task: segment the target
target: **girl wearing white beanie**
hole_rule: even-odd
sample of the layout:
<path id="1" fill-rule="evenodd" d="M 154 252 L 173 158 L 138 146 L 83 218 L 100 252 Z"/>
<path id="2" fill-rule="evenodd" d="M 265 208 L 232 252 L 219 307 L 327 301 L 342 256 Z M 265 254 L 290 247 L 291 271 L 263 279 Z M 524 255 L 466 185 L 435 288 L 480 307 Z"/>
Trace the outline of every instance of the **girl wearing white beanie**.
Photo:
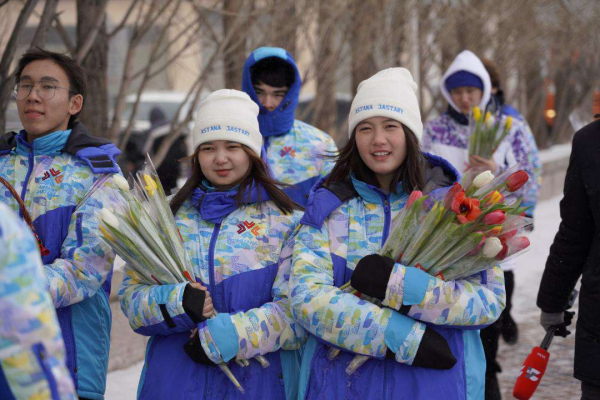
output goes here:
<path id="1" fill-rule="evenodd" d="M 290 399 L 296 396 L 298 374 L 293 367 L 298 364 L 296 351 L 303 341 L 303 330 L 291 319 L 287 297 L 291 247 L 284 248 L 301 216 L 297 205 L 287 197 L 272 178 L 265 163 L 261 158 L 262 139 L 257 118 L 259 108 L 245 93 L 233 90 L 220 90 L 211 94 L 200 105 L 193 133 L 196 149 L 190 160 L 192 164 L 191 174 L 184 186 L 172 199 L 170 204 L 187 251 L 201 283 L 156 286 L 139 284 L 133 271 L 127 271 L 120 293 L 122 307 L 133 329 L 140 334 L 151 336 L 139 388 L 139 399 Z M 229 368 L 245 390 L 245 396 L 235 387 L 216 364 L 226 362 Z M 271 366 L 264 368 L 255 358 L 262 355 Z"/>
<path id="2" fill-rule="evenodd" d="M 404 266 L 377 254 L 390 233 L 391 222 L 402 208 L 413 190 L 431 191 L 451 185 L 459 178 L 456 170 L 444 159 L 419 152 L 422 125 L 416 93 L 417 86 L 407 69 L 391 67 L 360 83 L 349 114 L 349 142 L 340 152 L 330 175 L 314 186 L 295 241 L 290 290 L 291 309 L 295 319 L 311 334 L 304 349 L 299 386 L 299 399 L 438 399 L 441 393 L 445 399 L 482 399 L 485 362 L 477 329 L 494 321 L 500 314 L 503 304 L 502 270 L 495 268 L 467 279 L 445 282 L 416 268 Z M 402 304 L 393 309 L 362 300 L 338 289 L 349 281 L 360 293 L 384 301 L 389 293 L 402 293 Z M 373 357 L 351 375 L 346 374 L 347 364 L 358 354 Z M 342 350 L 335 358 L 329 356 L 330 346 Z"/>

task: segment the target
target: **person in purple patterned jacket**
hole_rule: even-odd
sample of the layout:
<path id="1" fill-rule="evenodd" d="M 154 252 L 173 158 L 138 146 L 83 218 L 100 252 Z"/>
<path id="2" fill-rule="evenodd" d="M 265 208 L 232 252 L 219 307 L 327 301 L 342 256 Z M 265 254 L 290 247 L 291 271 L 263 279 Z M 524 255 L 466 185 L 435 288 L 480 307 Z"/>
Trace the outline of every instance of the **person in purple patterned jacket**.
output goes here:
<path id="1" fill-rule="evenodd" d="M 455 59 L 443 76 L 440 86 L 441 91 L 448 103 L 448 110 L 439 116 L 425 123 L 421 150 L 443 157 L 452 163 L 461 173 L 470 168 L 488 169 L 495 175 L 519 163 L 532 179 L 516 194 L 523 197 L 523 205 L 529 206 L 528 216 L 532 217 L 534 208 L 537 202 L 541 178 L 541 170 L 534 139 L 524 118 L 511 107 L 499 107 L 496 93 L 499 88 L 493 85 L 490 75 L 481 60 L 470 51 L 463 51 Z M 490 160 L 476 155 L 468 156 L 469 128 L 469 115 L 475 105 L 502 117 L 513 116 L 513 126 L 510 132 L 500 145 Z M 485 400 L 501 398 L 496 374 L 502 370 L 495 359 L 497 351 L 499 336 L 501 332 L 507 343 L 514 344 L 518 339 L 517 327 L 509 313 L 514 277 L 512 270 L 515 266 L 514 260 L 501 264 L 507 276 L 507 306 L 502 318 L 507 323 L 507 332 L 502 332 L 503 325 L 495 324 L 481 331 L 487 362 Z"/>

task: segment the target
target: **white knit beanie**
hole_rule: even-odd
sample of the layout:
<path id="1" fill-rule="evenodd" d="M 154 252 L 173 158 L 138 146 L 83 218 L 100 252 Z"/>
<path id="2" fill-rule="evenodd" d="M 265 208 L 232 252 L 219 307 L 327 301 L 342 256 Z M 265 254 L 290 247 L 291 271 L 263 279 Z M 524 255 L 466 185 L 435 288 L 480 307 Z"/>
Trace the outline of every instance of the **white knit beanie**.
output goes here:
<path id="1" fill-rule="evenodd" d="M 194 148 L 205 142 L 221 140 L 238 142 L 247 146 L 260 157 L 263 139 L 259 129 L 258 116 L 259 110 L 258 106 L 245 92 L 229 89 L 222 89 L 211 93 L 199 106 L 193 131 Z"/>
<path id="2" fill-rule="evenodd" d="M 407 69 L 395 67 L 381 71 L 360 83 L 352 103 L 349 116 L 349 128 L 348 135 L 350 136 L 355 128 L 360 122 L 372 117 L 388 117 L 398 121 L 406 126 L 414 133 L 419 141 L 421 137 L 423 129 L 417 96 L 418 87 Z"/>

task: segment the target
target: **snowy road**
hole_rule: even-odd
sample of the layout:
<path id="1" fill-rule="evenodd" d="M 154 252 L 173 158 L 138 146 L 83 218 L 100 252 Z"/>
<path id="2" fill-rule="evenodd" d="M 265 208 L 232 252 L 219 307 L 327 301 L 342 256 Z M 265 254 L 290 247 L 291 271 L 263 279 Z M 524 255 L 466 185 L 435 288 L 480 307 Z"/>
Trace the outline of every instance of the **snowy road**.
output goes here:
<path id="1" fill-rule="evenodd" d="M 500 359 L 504 372 L 499 376 L 504 399 L 511 399 L 513 386 L 523 361 L 533 347 L 539 344 L 545 333 L 539 325 L 539 311 L 535 305 L 535 300 L 548 252 L 558 228 L 559 222 L 559 201 L 561 197 L 556 197 L 540 204 L 535 213 L 535 230 L 530 237 L 532 244 L 531 250 L 518 259 L 518 267 L 515 272 L 516 287 L 514 296 L 513 315 L 519 324 L 520 332 L 520 342 L 513 346 L 500 345 Z M 567 400 L 580 398 L 580 389 L 579 382 L 572 378 L 574 338 L 572 334 L 568 339 L 557 338 L 550 349 L 551 358 L 546 375 L 542 381 L 534 399 L 556 399 Z M 108 377 L 106 400 L 124 400 L 135 399 L 138 382 L 142 367 L 142 362 L 129 368 L 111 372 Z"/>

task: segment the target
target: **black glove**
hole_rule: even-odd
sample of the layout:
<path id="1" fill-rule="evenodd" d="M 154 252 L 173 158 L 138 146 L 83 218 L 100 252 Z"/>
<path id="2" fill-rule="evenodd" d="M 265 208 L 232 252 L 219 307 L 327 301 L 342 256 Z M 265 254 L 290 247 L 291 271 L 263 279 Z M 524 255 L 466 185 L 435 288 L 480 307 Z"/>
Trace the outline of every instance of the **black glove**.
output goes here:
<path id="1" fill-rule="evenodd" d="M 186 313 L 192 320 L 196 324 L 206 320 L 203 314 L 204 303 L 206 295 L 204 291 L 193 287 L 188 284 L 185 288 L 182 301 L 182 305 Z"/>
<path id="2" fill-rule="evenodd" d="M 351 287 L 368 296 L 383 300 L 385 297 L 388 282 L 395 263 L 392 259 L 376 254 L 371 254 L 361 259 L 356 266 L 351 277 Z"/>
<path id="3" fill-rule="evenodd" d="M 216 365 L 206 354 L 201 344 L 198 331 L 196 332 L 193 338 L 183 345 L 184 350 L 187 355 L 195 362 L 200 364 L 209 365 Z"/>
<path id="4" fill-rule="evenodd" d="M 414 360 L 412 366 L 420 367 L 443 370 L 451 369 L 456 363 L 456 359 L 453 355 L 445 338 L 431 328 L 426 328 L 426 329 Z M 395 354 L 388 348 L 386 355 L 386 358 L 395 359 Z"/>
<path id="5" fill-rule="evenodd" d="M 542 312 L 541 317 L 541 324 L 547 332 L 552 326 L 555 330 L 555 336 L 566 337 L 571 333 L 567 328 L 571 323 L 575 313 L 576 312 L 564 311 L 564 313 L 550 313 Z"/>

